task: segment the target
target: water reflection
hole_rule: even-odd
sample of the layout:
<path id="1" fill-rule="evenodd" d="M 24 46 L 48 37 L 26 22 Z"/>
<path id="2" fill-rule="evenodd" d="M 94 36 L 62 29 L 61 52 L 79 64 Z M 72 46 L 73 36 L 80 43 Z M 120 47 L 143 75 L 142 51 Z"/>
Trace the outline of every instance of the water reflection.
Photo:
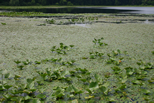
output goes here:
<path id="1" fill-rule="evenodd" d="M 9 9 L 9 11 L 20 12 L 26 11 L 27 12 L 36 12 L 51 13 L 117 13 L 126 12 L 130 12 L 133 10 L 125 10 L 119 9 L 121 10 L 115 9 L 102 8 L 98 7 L 74 7 L 76 8 L 72 7 L 74 8 L 51 8 L 37 9 Z"/>
<path id="2" fill-rule="evenodd" d="M 106 9 L 110 9 L 123 10 L 133 10 L 131 11 L 126 11 L 120 13 L 130 13 L 143 14 L 154 14 L 154 7 L 106 7 Z"/>
<path id="3" fill-rule="evenodd" d="M 143 22 L 146 24 L 154 24 L 154 21 L 151 21 L 147 19 Z"/>

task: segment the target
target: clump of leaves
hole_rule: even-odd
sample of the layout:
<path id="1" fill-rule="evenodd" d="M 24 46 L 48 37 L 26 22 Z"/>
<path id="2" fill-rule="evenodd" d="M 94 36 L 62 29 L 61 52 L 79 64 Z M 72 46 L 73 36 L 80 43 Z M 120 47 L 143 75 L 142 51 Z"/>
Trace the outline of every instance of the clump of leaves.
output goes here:
<path id="1" fill-rule="evenodd" d="M 6 23 L 1 23 L 2 25 L 6 25 Z"/>
<path id="2" fill-rule="evenodd" d="M 56 46 L 53 46 L 51 50 L 53 52 L 57 52 L 57 54 L 68 54 L 66 52 L 70 50 L 71 47 L 71 50 L 74 46 L 75 45 L 71 45 L 67 46 L 62 43 L 60 43 L 60 45 L 57 49 Z"/>
<path id="3" fill-rule="evenodd" d="M 106 46 L 109 45 L 103 42 L 104 38 L 103 37 L 99 39 L 95 39 L 94 37 L 93 43 L 96 45 L 102 46 Z"/>
<path id="4" fill-rule="evenodd" d="M 14 61 L 17 65 L 21 63 L 23 63 L 23 65 L 30 65 L 34 62 L 31 62 L 31 61 L 27 59 L 26 61 L 22 61 L 16 60 Z"/>
<path id="5" fill-rule="evenodd" d="M 19 78 L 21 78 L 21 76 L 17 75 L 16 75 L 13 77 L 15 81 L 15 83 L 16 85 L 9 84 L 6 82 L 4 82 L 4 78 L 9 80 L 10 74 L 11 73 L 7 73 L 6 69 L 4 72 L 3 70 L 0 74 L 2 74 L 3 78 L 2 77 L 2 82 L 0 82 L 0 90 L 2 95 L 0 101 L 1 102 L 30 102 L 38 100 L 36 101 L 38 102 L 45 101 L 46 97 L 46 95 L 38 92 L 35 86 L 35 79 L 36 79 L 35 77 L 31 79 L 31 78 L 26 79 L 26 83 L 22 84 L 21 83 Z"/>
<path id="6" fill-rule="evenodd" d="M 90 56 L 90 59 L 94 59 L 98 57 L 101 58 L 103 57 L 104 53 L 96 52 L 89 52 Z"/>
<path id="7" fill-rule="evenodd" d="M 148 62 L 146 63 L 143 61 L 141 60 L 136 63 L 140 66 L 140 69 L 145 70 L 149 69 L 153 69 L 154 67 L 153 63 Z"/>
<path id="8" fill-rule="evenodd" d="M 134 73 L 134 68 L 130 67 L 125 67 L 127 68 L 123 68 L 126 70 L 126 74 L 129 76 L 133 75 Z"/>
<path id="9" fill-rule="evenodd" d="M 68 23 L 71 24 L 76 24 L 74 23 L 80 24 L 80 23 L 84 24 L 87 23 L 91 23 L 95 20 L 98 20 L 98 17 L 94 17 L 88 16 L 90 17 L 84 17 L 76 18 L 68 19 Z"/>
<path id="10" fill-rule="evenodd" d="M 19 68 L 21 70 L 23 70 L 26 65 L 30 65 L 34 62 L 32 62 L 27 59 L 26 61 L 21 61 L 17 60 L 13 61 L 16 63 L 18 69 Z"/>
<path id="11" fill-rule="evenodd" d="M 122 64 L 123 62 L 124 56 L 128 54 L 127 53 L 125 50 L 123 53 L 123 55 L 119 49 L 118 50 L 114 50 L 110 53 L 107 53 L 108 59 L 106 61 L 107 64 L 114 64 L 118 66 Z"/>
<path id="12" fill-rule="evenodd" d="M 43 72 L 37 71 L 37 73 L 41 76 L 44 81 L 52 82 L 54 80 L 63 80 L 70 83 L 72 81 L 69 75 L 70 75 L 68 71 L 66 70 L 61 69 L 61 67 L 59 70 L 59 68 L 53 71 L 53 72 L 49 69 L 47 68 L 45 72 Z"/>
<path id="13" fill-rule="evenodd" d="M 55 24 L 56 21 L 54 19 L 48 20 L 46 18 L 46 22 L 49 24 Z"/>
<path id="14" fill-rule="evenodd" d="M 120 67 L 116 66 L 112 67 L 111 67 L 114 73 L 117 74 L 118 74 L 122 71 Z"/>
<path id="15" fill-rule="evenodd" d="M 114 64 L 118 66 L 122 64 L 122 60 L 120 60 L 114 57 L 108 57 L 110 58 L 106 60 L 106 63 L 109 64 Z"/>
<path id="16" fill-rule="evenodd" d="M 46 26 L 46 24 L 40 24 L 37 26 Z"/>
<path id="17" fill-rule="evenodd" d="M 154 55 L 154 51 L 150 52 Z"/>

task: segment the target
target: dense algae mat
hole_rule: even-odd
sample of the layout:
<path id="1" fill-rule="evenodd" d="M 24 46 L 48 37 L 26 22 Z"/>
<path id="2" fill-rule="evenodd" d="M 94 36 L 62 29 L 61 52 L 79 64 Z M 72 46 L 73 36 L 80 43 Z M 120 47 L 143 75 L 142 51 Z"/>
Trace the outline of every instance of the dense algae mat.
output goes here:
<path id="1" fill-rule="evenodd" d="M 98 16 L 98 21 L 106 21 L 111 23 L 100 23 L 102 22 L 95 23 L 96 18 L 92 23 L 86 23 L 85 27 L 76 25 L 57 25 L 51 18 L 51 23 L 46 23 L 46 18 L 18 18 L 0 17 L 0 28 L 1 34 L 0 32 L 1 44 L 0 42 L 1 57 L 0 61 L 1 65 L 0 100 L 5 102 L 12 101 L 17 102 L 21 101 L 26 102 L 35 102 L 39 103 L 40 101 L 45 102 L 68 102 L 68 101 L 77 103 L 78 101 L 85 102 L 125 102 L 152 102 L 154 99 L 154 93 L 153 89 L 154 81 L 154 58 L 154 36 L 153 32 L 154 24 L 136 23 L 112 23 L 112 21 L 120 19 L 152 19 L 149 17 L 121 17 L 110 17 Z M 68 20 L 61 20 L 63 23 Z M 61 22 L 57 20 L 56 22 Z M 44 24 L 46 25 L 39 25 Z"/>

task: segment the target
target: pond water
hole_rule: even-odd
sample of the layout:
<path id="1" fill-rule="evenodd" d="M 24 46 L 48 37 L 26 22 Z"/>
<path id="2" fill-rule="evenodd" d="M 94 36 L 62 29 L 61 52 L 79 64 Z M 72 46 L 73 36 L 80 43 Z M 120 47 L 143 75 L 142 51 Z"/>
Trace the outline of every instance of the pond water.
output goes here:
<path id="1" fill-rule="evenodd" d="M 131 10 L 129 11 L 125 11 L 120 13 L 130 13 L 143 14 L 154 14 L 154 7 L 107 7 L 107 9 L 111 9 L 122 10 Z"/>
<path id="2" fill-rule="evenodd" d="M 32 11 L 35 12 L 51 13 L 127 13 L 131 14 L 129 13 L 142 14 L 154 14 L 154 7 L 71 7 L 67 8 L 52 8 L 36 9 L 10 9 L 6 11 L 10 11 L 23 12 L 21 11 L 32 12 Z M 0 10 L 4 10 L 5 9 L 0 9 Z"/>

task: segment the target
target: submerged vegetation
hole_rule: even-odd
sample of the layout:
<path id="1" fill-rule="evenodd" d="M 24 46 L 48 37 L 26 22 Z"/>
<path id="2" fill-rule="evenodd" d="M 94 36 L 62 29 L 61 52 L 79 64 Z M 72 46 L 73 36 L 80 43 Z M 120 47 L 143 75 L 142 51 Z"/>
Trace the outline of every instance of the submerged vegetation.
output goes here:
<path id="1" fill-rule="evenodd" d="M 150 62 L 145 62 L 142 60 L 136 61 L 136 66 L 132 67 L 131 65 L 127 65 L 127 61 L 131 60 L 131 56 L 128 55 L 127 51 L 122 52 L 120 49 L 114 50 L 110 52 L 98 52 L 96 51 L 100 49 L 104 49 L 109 45 L 103 42 L 104 38 L 96 39 L 94 38 L 93 42 L 95 46 L 93 49 L 95 52 L 89 52 L 90 57 L 83 57 L 83 60 L 93 61 L 97 60 L 105 63 L 111 67 L 111 70 L 101 75 L 98 73 L 90 71 L 88 68 L 84 68 L 76 67 L 76 60 L 64 61 L 61 55 L 65 57 L 69 56 L 73 52 L 76 50 L 74 45 L 70 45 L 68 46 L 63 43 L 59 43 L 59 47 L 55 46 L 51 46 L 51 54 L 59 56 L 59 58 L 44 59 L 36 61 L 31 61 L 27 59 L 26 61 L 15 60 L 14 62 L 16 65 L 16 69 L 23 72 L 30 66 L 33 66 L 34 71 L 34 75 L 27 78 L 23 78 L 22 75 L 14 74 L 9 73 L 7 70 L 1 70 L 0 75 L 1 75 L 0 88 L 0 101 L 4 103 L 9 102 L 21 102 L 30 103 L 53 102 L 58 102 L 60 103 L 64 101 L 66 102 L 71 101 L 74 103 L 81 102 L 86 102 L 91 103 L 95 101 L 107 102 L 145 102 L 152 103 L 154 99 L 153 97 L 154 91 L 152 91 L 154 83 L 154 75 L 150 75 L 149 72 L 153 72 L 154 68 L 154 64 Z M 37 69 L 36 67 L 42 64 L 47 64 L 54 65 L 56 68 L 49 68 Z M 43 87 L 49 84 L 55 84 L 60 83 L 64 85 L 59 85 L 52 88 L 48 91 L 44 90 Z M 99 45 L 99 48 L 95 47 Z M 68 68 L 66 70 L 65 66 Z"/>

